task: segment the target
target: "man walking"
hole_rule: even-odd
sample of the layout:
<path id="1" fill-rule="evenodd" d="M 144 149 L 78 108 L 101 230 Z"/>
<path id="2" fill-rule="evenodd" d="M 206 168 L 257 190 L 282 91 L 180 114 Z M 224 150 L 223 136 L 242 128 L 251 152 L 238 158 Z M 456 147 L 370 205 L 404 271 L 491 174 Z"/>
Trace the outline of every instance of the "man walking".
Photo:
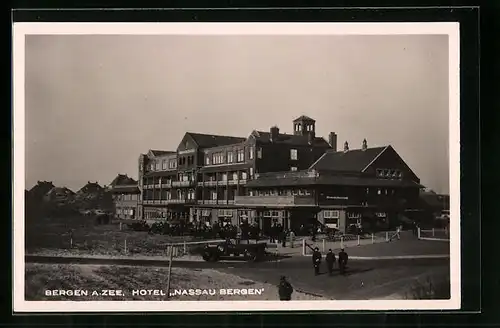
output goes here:
<path id="1" fill-rule="evenodd" d="M 348 259 L 348 254 L 343 250 L 345 249 L 341 249 L 341 252 L 339 252 L 338 257 L 339 266 L 340 272 L 342 275 L 345 274 L 345 271 Z"/>
<path id="2" fill-rule="evenodd" d="M 326 261 L 328 269 L 328 272 L 330 276 L 333 275 L 333 268 L 336 261 L 335 255 L 332 251 L 330 248 L 326 256 Z"/>
<path id="3" fill-rule="evenodd" d="M 314 269 L 315 275 L 319 275 L 319 272 L 321 261 L 322 256 L 320 252 L 318 247 L 317 246 L 314 250 L 312 257 Z"/>
<path id="4" fill-rule="evenodd" d="M 280 282 L 278 287 L 278 291 L 279 295 L 281 301 L 287 301 L 291 300 L 291 296 L 293 292 L 293 288 L 291 284 L 287 281 L 285 276 L 281 276 L 280 278 Z"/>

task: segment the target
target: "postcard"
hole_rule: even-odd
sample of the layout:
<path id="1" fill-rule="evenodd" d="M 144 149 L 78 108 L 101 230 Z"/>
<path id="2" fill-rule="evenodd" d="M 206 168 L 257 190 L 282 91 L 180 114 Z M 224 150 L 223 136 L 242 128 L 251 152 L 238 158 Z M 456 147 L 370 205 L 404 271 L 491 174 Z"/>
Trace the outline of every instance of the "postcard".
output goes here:
<path id="1" fill-rule="evenodd" d="M 324 310 L 444 310 L 461 308 L 460 272 L 459 39 L 459 23 L 13 23 L 14 98 L 13 281 L 14 312 L 150 312 Z"/>

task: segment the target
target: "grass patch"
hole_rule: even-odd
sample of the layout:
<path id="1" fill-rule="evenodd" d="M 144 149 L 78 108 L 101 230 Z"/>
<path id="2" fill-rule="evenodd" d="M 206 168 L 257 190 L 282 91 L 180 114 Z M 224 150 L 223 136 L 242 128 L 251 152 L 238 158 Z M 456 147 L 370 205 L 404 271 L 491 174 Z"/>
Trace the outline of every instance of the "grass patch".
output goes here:
<path id="1" fill-rule="evenodd" d="M 449 276 L 441 276 L 433 278 L 427 277 L 422 281 L 417 280 L 406 294 L 406 299 L 421 300 L 446 299 L 450 299 L 451 295 L 451 286 Z"/>

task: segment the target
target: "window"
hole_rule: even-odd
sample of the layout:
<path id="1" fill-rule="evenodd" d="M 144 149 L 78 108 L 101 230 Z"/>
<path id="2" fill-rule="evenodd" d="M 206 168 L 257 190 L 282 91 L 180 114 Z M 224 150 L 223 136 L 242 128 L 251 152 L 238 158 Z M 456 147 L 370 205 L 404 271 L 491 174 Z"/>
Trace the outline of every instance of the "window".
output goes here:
<path id="1" fill-rule="evenodd" d="M 398 178 L 401 179 L 402 177 L 402 173 L 403 172 L 399 171 L 397 173 Z"/>
<path id="2" fill-rule="evenodd" d="M 377 190 L 377 194 L 380 195 L 381 195 L 381 189 L 380 188 Z"/>
<path id="3" fill-rule="evenodd" d="M 262 159 L 262 148 L 258 148 L 257 153 L 257 157 L 258 159 Z"/>
<path id="4" fill-rule="evenodd" d="M 194 200 L 195 198 L 195 194 L 194 190 L 189 190 L 188 195 L 188 200 Z"/>
<path id="5" fill-rule="evenodd" d="M 354 219 L 354 218 L 358 219 L 356 218 L 361 218 L 361 214 L 359 213 L 349 212 L 348 214 L 348 218 Z"/>
<path id="6" fill-rule="evenodd" d="M 235 171 L 232 175 L 232 180 L 238 180 L 238 173 L 236 172 Z"/>
<path id="7" fill-rule="evenodd" d="M 206 156 L 205 161 L 206 165 L 210 165 L 210 158 L 209 154 L 204 155 Z"/>
<path id="8" fill-rule="evenodd" d="M 227 175 L 228 174 L 224 173 L 222 175 L 222 181 L 227 181 Z"/>
<path id="9" fill-rule="evenodd" d="M 366 188 L 366 194 L 369 194 L 369 190 L 370 192 L 369 188 Z"/>
<path id="10" fill-rule="evenodd" d="M 150 165 L 150 170 L 153 171 L 155 170 L 155 164 L 153 161 Z"/>
<path id="11" fill-rule="evenodd" d="M 242 172 L 241 174 L 241 178 L 244 180 L 248 179 L 247 178 L 247 173 L 246 172 Z"/>
<path id="12" fill-rule="evenodd" d="M 158 171 L 160 170 L 160 163 L 158 160 L 155 164 L 155 168 L 157 172 Z"/>
<path id="13" fill-rule="evenodd" d="M 254 173 L 254 169 L 252 167 L 250 168 L 249 169 L 249 173 L 250 177 L 253 177 Z"/>
<path id="14" fill-rule="evenodd" d="M 384 176 L 386 177 L 390 177 L 390 170 L 386 169 L 384 171 Z"/>
<path id="15" fill-rule="evenodd" d="M 229 151 L 227 154 L 227 162 L 229 163 L 233 163 L 234 159 L 234 155 L 233 151 Z"/>
<path id="16" fill-rule="evenodd" d="M 169 168 L 171 169 L 175 169 L 177 167 L 177 163 L 176 159 L 171 159 L 169 162 Z"/>
<path id="17" fill-rule="evenodd" d="M 218 212 L 218 216 L 221 217 L 232 217 L 233 215 L 233 214 L 232 210 L 228 209 L 219 209 Z"/>
<path id="18" fill-rule="evenodd" d="M 290 152 L 290 159 L 293 160 L 297 160 L 298 158 L 298 156 L 297 149 L 291 149 Z"/>
<path id="19" fill-rule="evenodd" d="M 383 175 L 383 170 L 381 169 L 376 169 L 376 173 L 377 177 L 382 177 Z"/>
<path id="20" fill-rule="evenodd" d="M 325 210 L 324 213 L 324 218 L 333 218 L 338 219 L 340 215 L 338 210 Z"/>
<path id="21" fill-rule="evenodd" d="M 297 167 L 293 166 L 291 167 L 291 171 L 297 171 Z"/>
<path id="22" fill-rule="evenodd" d="M 213 200 L 217 200 L 217 192 L 216 191 L 212 191 L 211 195 L 211 199 Z"/>
<path id="23" fill-rule="evenodd" d="M 254 149 L 255 148 L 251 147 L 249 149 L 249 158 L 251 161 L 254 157 Z"/>
<path id="24" fill-rule="evenodd" d="M 380 212 L 379 213 L 375 213 L 378 218 L 385 218 L 386 217 L 386 213 Z"/>
<path id="25" fill-rule="evenodd" d="M 162 163 L 162 170 L 166 170 L 167 168 L 167 160 L 163 160 Z"/>
<path id="26" fill-rule="evenodd" d="M 237 153 L 237 162 L 243 162 L 244 160 L 244 150 L 242 149 L 240 150 L 238 150 Z"/>

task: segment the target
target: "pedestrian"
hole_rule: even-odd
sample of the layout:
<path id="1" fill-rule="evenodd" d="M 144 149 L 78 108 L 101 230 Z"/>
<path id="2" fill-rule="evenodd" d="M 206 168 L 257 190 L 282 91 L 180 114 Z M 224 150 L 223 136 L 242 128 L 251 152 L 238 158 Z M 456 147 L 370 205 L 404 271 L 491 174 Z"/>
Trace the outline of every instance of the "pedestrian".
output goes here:
<path id="1" fill-rule="evenodd" d="M 285 276 L 281 276 L 280 278 L 280 282 L 278 286 L 278 290 L 279 296 L 281 301 L 287 301 L 291 300 L 291 296 L 293 292 L 294 291 L 292 286 L 287 280 Z"/>
<path id="2" fill-rule="evenodd" d="M 342 275 L 345 274 L 345 271 L 348 260 L 348 255 L 344 250 L 343 248 L 342 248 L 338 255 L 339 270 Z"/>
<path id="3" fill-rule="evenodd" d="M 287 229 L 282 229 L 280 233 L 280 238 L 282 243 L 282 247 L 286 247 L 286 238 L 288 233 Z"/>
<path id="4" fill-rule="evenodd" d="M 326 261 L 328 269 L 328 272 L 330 276 L 333 275 L 333 268 L 336 261 L 335 255 L 332 250 L 330 248 L 326 256 Z"/>
<path id="5" fill-rule="evenodd" d="M 294 244 L 295 234 L 293 230 L 290 230 L 290 231 L 289 235 L 291 248 L 295 247 L 294 246 Z"/>
<path id="6" fill-rule="evenodd" d="M 317 246 L 314 250 L 312 257 L 314 269 L 315 275 L 319 275 L 321 260 L 322 256 L 320 252 L 318 247 Z"/>

